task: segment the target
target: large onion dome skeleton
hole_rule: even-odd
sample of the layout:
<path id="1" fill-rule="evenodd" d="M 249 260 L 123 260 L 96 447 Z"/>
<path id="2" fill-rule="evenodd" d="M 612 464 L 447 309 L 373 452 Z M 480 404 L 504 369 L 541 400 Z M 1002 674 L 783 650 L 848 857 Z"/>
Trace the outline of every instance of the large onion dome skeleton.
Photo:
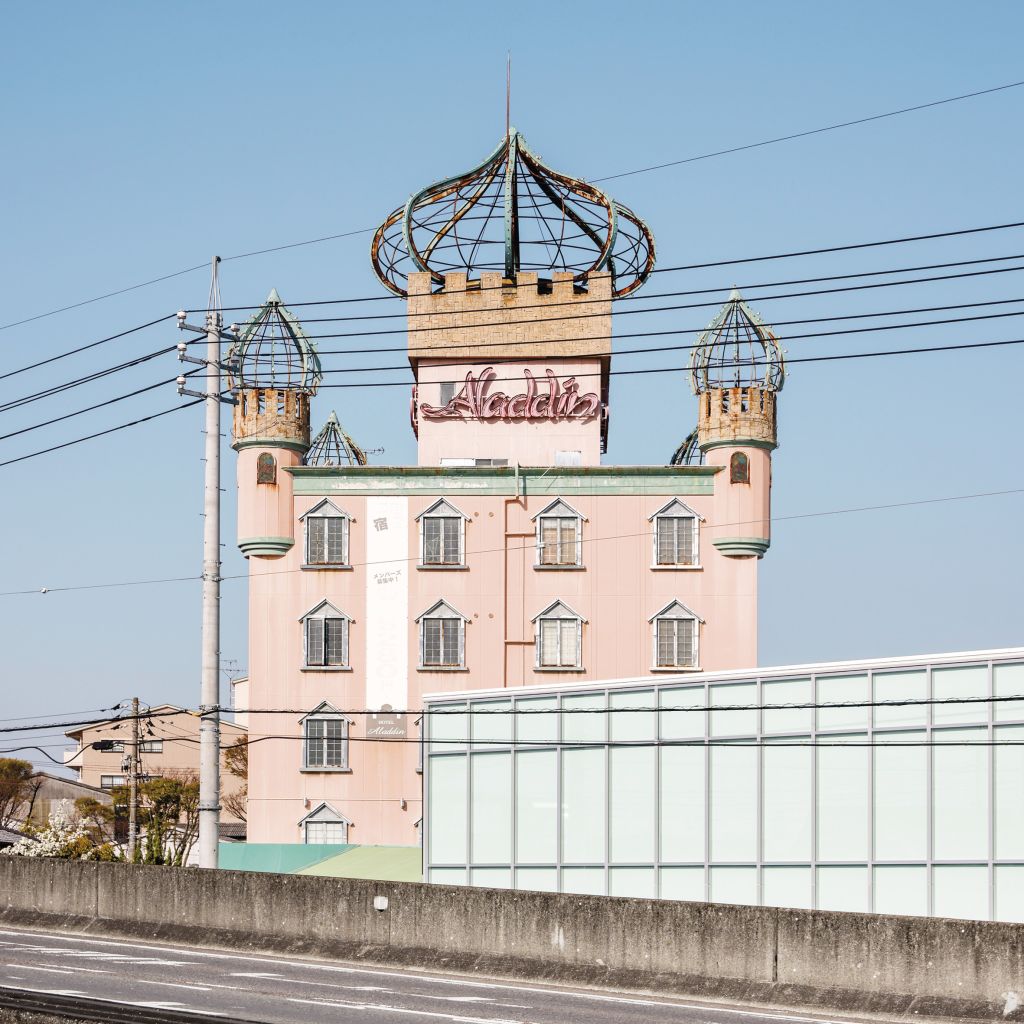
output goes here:
<path id="1" fill-rule="evenodd" d="M 775 334 L 748 305 L 735 288 L 725 305 L 701 335 L 691 353 L 691 384 L 695 394 L 734 388 L 755 388 L 776 393 L 782 389 L 785 377 L 784 353 Z"/>
<path id="2" fill-rule="evenodd" d="M 314 395 L 322 378 L 322 372 L 315 346 L 304 332 L 300 323 L 282 303 L 278 291 L 273 289 L 264 304 L 244 326 L 227 353 L 230 367 L 229 384 L 233 389 L 242 390 L 258 389 L 297 390 Z"/>
<path id="3" fill-rule="evenodd" d="M 654 239 L 647 225 L 634 213 L 595 186 L 550 169 L 530 150 L 516 128 L 510 128 L 506 137 L 482 164 L 464 173 L 430 185 L 411 196 L 405 205 L 393 211 L 376 231 L 371 246 L 372 267 L 384 286 L 397 295 L 406 297 L 409 273 L 428 272 L 436 286 L 443 287 L 446 272 L 464 272 L 472 277 L 482 271 L 501 271 L 505 279 L 514 281 L 519 271 L 570 271 L 579 285 L 585 283 L 589 274 L 600 271 L 611 272 L 614 298 L 624 296 L 640 287 L 651 273 L 655 258 Z"/>
<path id="4" fill-rule="evenodd" d="M 335 412 L 332 411 L 320 432 L 313 440 L 303 460 L 304 465 L 319 466 L 361 466 L 367 464 L 367 458 L 364 452 L 344 430 Z"/>

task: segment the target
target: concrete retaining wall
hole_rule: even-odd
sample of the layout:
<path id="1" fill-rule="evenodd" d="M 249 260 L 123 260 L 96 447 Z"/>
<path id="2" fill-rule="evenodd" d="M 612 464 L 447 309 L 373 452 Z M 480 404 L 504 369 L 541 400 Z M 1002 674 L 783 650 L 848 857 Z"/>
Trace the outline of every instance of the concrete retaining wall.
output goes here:
<path id="1" fill-rule="evenodd" d="M 852 1012 L 1007 1019 L 1024 1019 L 1016 1004 L 1024 1001 L 1024 925 L 523 892 L 303 876 L 55 861 L 0 857 L 0 921 L 37 927 L 60 928 L 275 953 L 296 953 L 562 983 L 598 985 L 660 993 Z M 387 910 L 374 909 L 374 897 L 386 897 Z"/>

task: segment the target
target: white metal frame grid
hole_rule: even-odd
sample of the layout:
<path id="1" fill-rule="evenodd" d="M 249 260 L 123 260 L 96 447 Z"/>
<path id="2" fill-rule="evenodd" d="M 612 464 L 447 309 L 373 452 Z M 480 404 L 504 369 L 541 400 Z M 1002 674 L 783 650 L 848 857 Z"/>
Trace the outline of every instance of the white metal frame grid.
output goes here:
<path id="1" fill-rule="evenodd" d="M 589 868 L 604 871 L 604 893 L 610 893 L 610 872 L 614 867 L 653 870 L 656 897 L 662 894 L 661 868 L 703 868 L 703 900 L 711 902 L 711 870 L 720 867 L 756 868 L 757 905 L 764 902 L 764 868 L 788 867 L 810 869 L 812 907 L 818 908 L 818 872 L 821 867 L 857 867 L 866 869 L 868 910 L 875 912 L 874 869 L 903 866 L 927 869 L 928 915 L 934 915 L 934 869 L 949 866 L 974 866 L 987 868 L 987 918 L 995 916 L 995 867 L 1024 865 L 1024 858 L 995 858 L 995 727 L 1024 726 L 1024 717 L 996 719 L 994 672 L 995 666 L 1024 664 L 1023 648 L 911 658 L 795 666 L 744 673 L 720 673 L 583 684 L 425 695 L 426 724 L 433 726 L 442 708 L 464 715 L 468 742 L 463 746 L 448 742 L 435 748 L 427 737 L 423 779 L 423 859 L 425 880 L 430 881 L 433 870 L 464 870 L 462 883 L 446 878 L 446 884 L 471 884 L 473 869 L 508 870 L 515 889 L 520 868 L 555 870 L 561 892 L 566 869 Z M 704 710 L 704 738 L 663 741 L 682 746 L 704 745 L 704 862 L 661 860 L 662 757 L 654 757 L 655 774 L 653 862 L 611 861 L 611 788 L 610 784 L 611 694 L 654 692 L 655 740 L 615 740 L 613 746 L 662 748 L 662 719 L 661 690 L 703 689 L 703 708 L 724 706 L 711 697 L 711 688 L 730 683 L 755 683 L 756 706 L 772 703 L 764 698 L 764 683 L 810 680 L 810 704 L 819 705 L 819 680 L 866 675 L 868 701 L 892 699 L 877 695 L 875 678 L 896 672 L 925 671 L 927 683 L 926 700 L 934 700 L 933 672 L 939 668 L 984 668 L 987 674 L 985 713 L 973 722 L 935 724 L 935 704 L 922 704 L 923 724 L 876 725 L 876 707 L 864 707 L 866 725 L 819 728 L 820 708 L 810 710 L 811 730 L 767 732 L 764 728 L 764 710 L 757 710 L 757 733 L 712 734 L 712 712 Z M 824 860 L 819 857 L 818 801 L 819 747 L 811 747 L 811 860 L 766 860 L 764 856 L 764 750 L 770 740 L 824 740 L 856 735 L 869 744 L 867 791 L 867 859 Z M 596 693 L 604 696 L 603 739 L 584 742 L 564 740 L 565 715 L 558 713 L 556 739 L 550 743 L 530 743 L 526 751 L 556 751 L 556 862 L 542 863 L 517 861 L 517 741 L 522 715 L 512 715 L 511 742 L 475 739 L 474 727 L 486 705 L 554 697 L 560 713 L 566 698 Z M 943 859 L 934 857 L 934 737 L 954 731 L 986 729 L 987 858 Z M 875 739 L 905 732 L 921 733 L 926 743 L 926 858 L 905 860 L 876 858 Z M 711 856 L 712 747 L 742 740 L 758 742 L 756 861 L 713 860 Z M 604 857 L 602 861 L 572 862 L 563 860 L 563 752 L 568 741 L 573 749 L 604 749 Z M 473 753 L 510 752 L 511 789 L 509 797 L 511 862 L 473 862 Z M 434 862 L 431 857 L 430 767 L 436 758 L 466 759 L 466 861 Z M 700 707 L 687 713 L 702 714 Z"/>

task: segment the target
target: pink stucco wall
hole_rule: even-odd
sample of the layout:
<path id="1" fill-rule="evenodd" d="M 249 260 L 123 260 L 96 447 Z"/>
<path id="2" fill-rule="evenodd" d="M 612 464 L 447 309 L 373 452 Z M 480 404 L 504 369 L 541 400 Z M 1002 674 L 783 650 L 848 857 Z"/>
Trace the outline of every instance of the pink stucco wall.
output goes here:
<path id="1" fill-rule="evenodd" d="M 757 556 L 767 547 L 771 454 L 755 444 L 709 448 L 706 467 L 601 467 L 601 448 L 612 346 L 610 276 L 592 274 L 585 289 L 564 273 L 543 286 L 534 273 L 509 282 L 493 272 L 472 285 L 454 272 L 439 290 L 427 274 L 410 276 L 409 357 L 417 378 L 418 459 L 416 467 L 302 467 L 299 454 L 270 440 L 262 448 L 247 436 L 239 455 L 239 543 L 250 560 L 248 722 L 250 732 L 249 841 L 302 842 L 301 819 L 325 800 L 351 823 L 349 841 L 362 844 L 414 844 L 421 805 L 416 716 L 424 693 L 640 676 L 653 671 L 652 617 L 675 599 L 700 618 L 698 671 L 754 667 L 757 659 Z M 550 417 L 541 403 L 524 417 L 524 399 L 489 414 L 428 417 L 422 405 L 441 406 L 439 384 L 480 376 L 494 370 L 489 393 L 513 397 L 528 392 L 527 370 L 545 391 L 548 369 L 557 377 L 560 394 L 570 379 L 597 398 L 594 414 Z M 349 772 L 302 771 L 301 717 L 325 701 L 351 718 Z M 536 670 L 533 618 L 558 599 L 583 617 L 581 671 Z M 581 568 L 536 569 L 535 514 L 559 497 L 584 517 Z M 467 618 L 464 671 L 420 669 L 417 618 L 441 598 Z M 303 515 L 326 497 L 352 519 L 348 569 L 304 568 Z M 700 517 L 699 567 L 653 568 L 652 516 L 676 497 Z M 350 666 L 344 670 L 305 669 L 302 617 L 326 599 L 350 619 Z M 421 568 L 418 516 L 442 496 L 465 516 L 465 568 Z M 387 707 L 408 712 L 407 741 L 367 739 L 367 714 Z M 276 484 L 256 484 L 256 464 L 261 451 L 271 451 L 279 461 Z M 728 459 L 738 450 L 749 458 L 750 482 L 731 484 Z M 507 469 L 477 468 L 476 460 L 507 460 Z"/>
<path id="2" fill-rule="evenodd" d="M 530 685 L 558 678 L 575 681 L 648 674 L 652 667 L 652 630 L 648 619 L 675 598 L 703 618 L 700 636 L 700 669 L 712 671 L 756 664 L 756 558 L 727 558 L 713 546 L 716 517 L 728 523 L 750 520 L 753 486 L 729 485 L 725 471 L 715 475 L 716 495 L 681 498 L 702 517 L 699 569 L 653 570 L 650 517 L 671 499 L 670 493 L 573 495 L 565 499 L 585 517 L 583 569 L 536 569 L 533 516 L 553 499 L 450 494 L 448 499 L 468 517 L 465 542 L 468 570 L 418 569 L 419 531 L 416 516 L 436 500 L 436 494 L 394 497 L 388 528 L 409 556 L 390 581 L 378 580 L 380 564 L 366 548 L 376 537 L 371 499 L 358 493 L 332 494 L 332 500 L 352 518 L 349 570 L 304 570 L 300 516 L 322 498 L 296 496 L 293 510 L 296 545 L 281 558 L 251 558 L 249 691 L 251 708 L 288 710 L 287 714 L 249 714 L 248 722 L 253 742 L 250 772 L 249 835 L 253 842 L 300 842 L 300 819 L 324 799 L 352 821 L 351 842 L 414 844 L 421 800 L 416 743 L 365 742 L 366 716 L 351 715 L 350 774 L 301 772 L 300 714 L 324 701 L 347 711 L 378 710 L 369 688 L 367 603 L 384 587 L 401 596 L 404 618 L 386 624 L 393 645 L 404 645 L 407 674 L 400 684 L 405 701 L 392 706 L 417 710 L 423 692 Z M 534 666 L 533 616 L 559 598 L 584 617 L 582 672 L 538 671 Z M 466 616 L 466 671 L 419 671 L 418 633 L 414 619 L 442 597 Z M 326 598 L 351 618 L 349 671 L 304 670 L 301 616 Z M 349 471 L 339 483 L 354 488 L 362 471 Z M 418 736 L 410 715 L 408 739 Z"/>

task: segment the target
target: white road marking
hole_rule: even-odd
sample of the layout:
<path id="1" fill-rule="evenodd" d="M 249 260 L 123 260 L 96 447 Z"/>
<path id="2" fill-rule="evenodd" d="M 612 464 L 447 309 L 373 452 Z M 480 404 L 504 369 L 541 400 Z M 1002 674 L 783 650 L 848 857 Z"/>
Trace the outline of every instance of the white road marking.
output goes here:
<path id="1" fill-rule="evenodd" d="M 485 1003 L 504 1008 L 533 1009 L 533 1007 L 523 1004 L 512 1004 L 498 1003 L 492 997 L 478 996 L 445 996 L 403 991 L 397 989 L 370 985 L 341 985 L 323 981 L 287 978 L 281 975 L 269 975 L 254 974 L 250 975 L 230 975 L 234 976 L 267 977 L 281 980 L 287 985 L 302 985 L 356 992 L 374 992 L 409 999 L 423 999 L 472 1003 Z"/>
<path id="2" fill-rule="evenodd" d="M 7 964 L 6 966 L 18 969 L 25 969 L 48 972 L 69 974 L 74 973 L 71 969 L 49 967 L 43 966 L 23 964 Z"/>
<path id="3" fill-rule="evenodd" d="M 343 1002 L 307 999 L 289 998 L 289 1002 L 345 1008 L 423 1016 L 442 1019 L 465 1024 L 528 1024 L 528 1022 L 488 1018 L 468 1017 L 413 1008 L 397 1007 L 383 1004 Z"/>
<path id="4" fill-rule="evenodd" d="M 230 977 L 249 978 L 275 978 L 280 979 L 284 977 L 281 974 L 268 972 L 233 972 L 229 974 Z"/>
<path id="5" fill-rule="evenodd" d="M 274 966 L 398 978 L 407 981 L 415 981 L 460 987 L 490 989 L 611 1003 L 688 1010 L 808 1024 L 850 1024 L 858 1018 L 841 1019 L 782 1014 L 769 1011 L 749 1010 L 704 1003 L 678 1002 L 593 992 L 469 980 L 455 976 L 445 977 L 412 971 L 402 972 L 392 970 L 309 963 L 297 960 L 283 960 L 267 955 L 245 955 L 201 950 L 187 950 L 173 947 L 175 953 L 198 958 L 256 962 Z M 53 941 L 88 943 L 99 945 L 123 945 L 118 941 L 57 935 L 45 937 Z M 0 935 L 29 936 L 35 937 L 35 933 L 0 928 Z M 136 945 L 134 949 L 163 953 L 168 951 L 167 947 Z M 502 1024 L 491 1020 L 488 1024 Z"/>
<path id="6" fill-rule="evenodd" d="M 196 984 L 185 984 L 138 978 L 131 978 L 131 983 L 157 985 L 168 987 L 172 987 L 199 992 L 200 991 L 210 991 L 210 987 Z"/>

